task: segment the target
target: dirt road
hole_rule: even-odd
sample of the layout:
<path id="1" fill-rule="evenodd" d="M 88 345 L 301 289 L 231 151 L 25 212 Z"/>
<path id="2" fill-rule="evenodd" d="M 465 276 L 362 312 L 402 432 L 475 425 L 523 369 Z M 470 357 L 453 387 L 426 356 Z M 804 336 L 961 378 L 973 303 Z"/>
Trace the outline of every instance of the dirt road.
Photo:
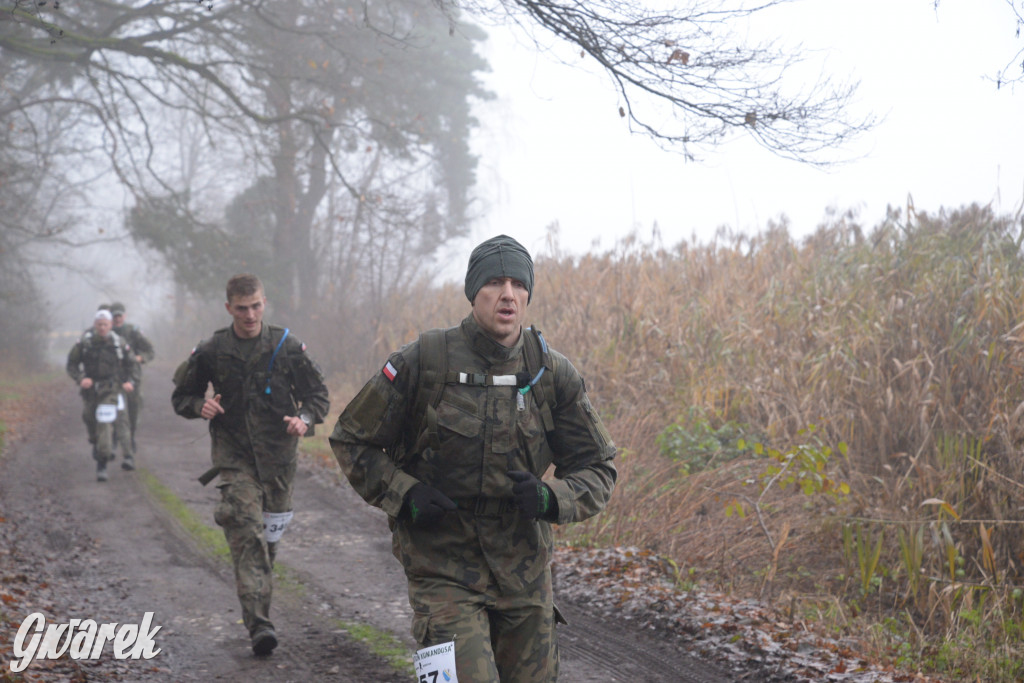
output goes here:
<path id="1" fill-rule="evenodd" d="M 145 382 L 146 403 L 139 429 L 138 472 L 124 472 L 115 463 L 108 483 L 97 483 L 80 415 L 80 401 L 71 386 L 54 397 L 51 414 L 18 443 L 0 465 L 0 521 L 8 548 L 2 562 L 7 623 L 0 635 L 0 659 L 10 658 L 14 630 L 27 613 L 39 611 L 58 623 L 72 618 L 138 624 L 149 611 L 161 629 L 154 638 L 161 652 L 151 660 L 115 660 L 108 649 L 99 662 L 36 662 L 26 673 L 26 680 L 261 681 L 355 680 L 384 682 L 413 680 L 411 669 L 400 672 L 347 633 L 344 623 L 368 624 L 399 639 L 411 652 L 410 619 L 402 570 L 392 555 L 385 517 L 337 481 L 337 472 L 302 466 L 296 480 L 295 517 L 279 549 L 278 560 L 295 580 L 276 590 L 273 614 L 281 644 L 270 658 L 253 658 L 226 563 L 206 555 L 141 481 L 151 474 L 211 528 L 217 489 L 198 485 L 196 479 L 209 465 L 209 444 L 205 422 L 180 420 L 170 409 L 168 375 L 149 369 Z M 665 681 L 729 681 L 735 676 L 688 654 L 678 641 L 588 612 L 584 604 L 563 603 L 571 624 L 560 631 L 563 682 Z"/>

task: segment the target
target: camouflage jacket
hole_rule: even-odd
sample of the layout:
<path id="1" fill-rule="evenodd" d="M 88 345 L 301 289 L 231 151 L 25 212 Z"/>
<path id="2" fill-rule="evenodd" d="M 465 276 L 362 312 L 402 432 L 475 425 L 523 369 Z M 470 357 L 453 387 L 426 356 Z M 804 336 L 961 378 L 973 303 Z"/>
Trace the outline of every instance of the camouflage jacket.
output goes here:
<path id="1" fill-rule="evenodd" d="M 305 345 L 282 328 L 264 323 L 255 347 L 246 359 L 241 342 L 230 327 L 219 330 L 196 346 L 183 371 L 175 373 L 176 385 L 172 395 L 174 411 L 186 418 L 200 418 L 208 386 L 212 384 L 214 394 L 220 394 L 224 412 L 210 421 L 212 460 L 215 468 L 235 468 L 249 471 L 264 481 L 293 474 L 298 437 L 287 434 L 284 416 L 305 416 L 310 426 L 305 435 L 313 436 L 315 424 L 322 423 L 329 408 L 328 393 L 321 370 L 307 353 Z"/>
<path id="2" fill-rule="evenodd" d="M 118 393 L 119 386 L 125 382 L 131 382 L 137 385 L 140 375 L 140 369 L 129 347 L 120 336 L 111 331 L 106 337 L 101 337 L 92 330 L 86 330 L 69 352 L 66 365 L 66 372 L 77 384 L 87 377 L 93 380 L 94 388 L 82 391 L 83 395 L 90 393 L 99 393 L 108 390 Z"/>
<path id="3" fill-rule="evenodd" d="M 118 327 L 113 328 L 113 331 L 122 337 L 130 345 L 134 355 L 142 357 L 142 363 L 149 363 L 153 361 L 155 357 L 155 350 L 150 340 L 144 335 L 139 327 L 129 323 L 125 323 Z"/>
<path id="4" fill-rule="evenodd" d="M 493 580 L 504 590 L 516 591 L 535 580 L 549 565 L 552 547 L 550 523 L 521 517 L 511 504 L 512 484 L 506 472 L 525 469 L 540 477 L 554 464 L 554 478 L 545 480 L 555 494 L 558 508 L 556 523 L 583 521 L 604 509 L 616 480 L 615 448 L 587 396 L 582 378 L 565 356 L 550 350 L 548 371 L 554 373 L 553 430 L 545 431 L 541 412 L 531 392 L 526 393 L 523 409 L 518 409 L 515 386 L 445 384 L 436 407 L 436 442 L 427 436 L 423 415 L 412 415 L 420 376 L 420 344 L 418 340 L 391 355 L 382 371 L 371 379 L 342 413 L 329 440 L 338 462 L 354 488 L 367 502 L 382 508 L 392 519 L 394 551 L 409 576 L 441 576 L 481 591 Z M 525 370 L 524 333 L 515 347 L 507 348 L 488 338 L 470 315 L 458 326 L 444 331 L 450 371 L 488 375 L 511 375 Z M 459 511 L 447 514 L 435 528 L 419 529 L 399 516 L 406 492 L 419 481 L 434 487 L 459 504 Z"/>

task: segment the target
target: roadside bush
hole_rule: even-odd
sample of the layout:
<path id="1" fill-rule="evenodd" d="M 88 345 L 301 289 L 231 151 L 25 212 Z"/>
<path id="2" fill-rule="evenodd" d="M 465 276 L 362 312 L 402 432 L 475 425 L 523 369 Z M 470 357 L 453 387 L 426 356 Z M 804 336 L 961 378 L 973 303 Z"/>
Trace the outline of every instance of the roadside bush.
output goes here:
<path id="1" fill-rule="evenodd" d="M 716 467 L 744 456 L 744 451 L 739 445 L 743 439 L 755 440 L 750 428 L 732 421 L 728 421 L 716 427 L 704 416 L 698 415 L 696 409 L 691 409 L 687 417 L 679 419 L 664 429 L 656 438 L 656 445 L 663 456 L 680 465 L 679 473 L 686 474 L 702 471 L 712 466 Z"/>

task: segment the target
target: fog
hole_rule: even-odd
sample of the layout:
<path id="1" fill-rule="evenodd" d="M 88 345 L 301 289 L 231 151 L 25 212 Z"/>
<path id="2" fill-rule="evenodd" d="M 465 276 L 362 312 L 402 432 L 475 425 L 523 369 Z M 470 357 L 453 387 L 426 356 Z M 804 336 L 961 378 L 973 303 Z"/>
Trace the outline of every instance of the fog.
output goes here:
<path id="1" fill-rule="evenodd" d="M 460 278 L 473 243 L 501 231 L 517 236 L 539 257 L 553 248 L 579 254 L 599 241 L 604 249 L 636 230 L 655 236 L 658 222 L 671 227 L 666 246 L 683 239 L 711 239 L 721 224 L 757 231 L 787 208 L 776 204 L 742 221 L 734 201 L 730 216 L 681 211 L 675 188 L 686 186 L 691 207 L 724 193 L 754 201 L 755 188 L 701 186 L 695 179 L 709 169 L 746 167 L 768 158 L 775 182 L 835 156 L 842 142 L 871 140 L 875 103 L 862 101 L 842 83 L 809 83 L 807 73 L 828 67 L 811 52 L 794 87 L 786 86 L 791 54 L 754 44 L 744 12 L 739 31 L 728 31 L 729 17 L 702 27 L 694 16 L 665 14 L 656 26 L 631 14 L 648 4 L 622 2 L 623 15 L 594 23 L 592 36 L 567 46 L 539 27 L 537 9 L 514 3 L 465 15 L 423 0 L 307 7 L 272 1 L 259 16 L 242 4 L 214 3 L 210 10 L 185 0 L 118 16 L 119 7 L 88 0 L 55 8 L 44 2 L 0 24 L 0 55 L 6 70 L 0 104 L 0 312 L 9 322 L 0 338 L 5 358 L 60 363 L 100 303 L 123 302 L 129 320 L 155 341 L 158 360 L 177 362 L 201 337 L 230 322 L 223 308 L 224 283 L 235 272 L 254 272 L 265 281 L 269 321 L 296 327 L 329 371 L 358 368 L 406 339 L 392 338 L 384 322 L 413 306 L 405 325 L 448 324 L 462 300 L 416 302 L 426 287 Z M 593 58 L 613 48 L 623 57 L 601 71 Z M 707 111 L 687 107 L 679 95 L 701 96 Z M 614 128 L 593 126 L 596 111 L 610 113 Z M 573 21 L 571 11 L 554 5 L 551 21 Z M 725 67 L 735 85 L 731 92 L 716 81 Z M 814 30 L 788 20 L 780 31 Z M 120 30 L 108 41 L 103 27 L 113 24 Z M 571 63 L 585 53 L 588 71 Z M 671 176 L 685 165 L 690 180 Z M 74 35 L 59 30 L 73 21 Z"/>

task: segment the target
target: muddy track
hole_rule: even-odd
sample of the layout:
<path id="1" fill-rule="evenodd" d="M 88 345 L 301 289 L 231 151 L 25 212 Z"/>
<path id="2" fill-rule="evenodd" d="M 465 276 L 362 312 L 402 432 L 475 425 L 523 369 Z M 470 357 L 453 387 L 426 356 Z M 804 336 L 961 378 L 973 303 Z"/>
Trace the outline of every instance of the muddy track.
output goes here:
<path id="1" fill-rule="evenodd" d="M 96 483 L 76 392 L 70 386 L 53 399 L 51 414 L 0 463 L 0 509 L 17 533 L 16 561 L 45 567 L 46 589 L 37 588 L 40 604 L 26 603 L 22 610 L 40 609 L 53 617 L 138 623 L 145 612 L 154 612 L 153 623 L 163 627 L 156 640 L 162 651 L 153 661 L 115 661 L 110 657 L 83 667 L 89 677 L 144 681 L 198 680 L 303 681 L 345 678 L 382 682 L 412 680 L 411 673 L 399 673 L 344 631 L 341 622 L 368 624 L 392 635 L 412 650 L 404 576 L 390 549 L 390 538 L 383 513 L 366 505 L 331 469 L 300 467 L 295 492 L 296 515 L 277 556 L 293 580 L 276 594 L 272 613 L 282 643 L 270 658 L 253 658 L 240 617 L 231 573 L 221 560 L 209 557 L 149 493 L 138 472 L 124 472 L 115 464 L 107 484 Z M 679 641 L 589 612 L 585 604 L 565 603 L 563 608 L 571 624 L 560 631 L 563 682 L 661 681 L 730 681 L 734 676 L 689 654 Z M 200 519 L 211 527 L 217 489 L 199 486 L 195 478 L 207 468 L 209 443 L 204 422 L 179 419 L 170 409 L 168 377 L 150 368 L 145 382 L 146 406 L 140 423 L 138 465 L 176 495 Z"/>

